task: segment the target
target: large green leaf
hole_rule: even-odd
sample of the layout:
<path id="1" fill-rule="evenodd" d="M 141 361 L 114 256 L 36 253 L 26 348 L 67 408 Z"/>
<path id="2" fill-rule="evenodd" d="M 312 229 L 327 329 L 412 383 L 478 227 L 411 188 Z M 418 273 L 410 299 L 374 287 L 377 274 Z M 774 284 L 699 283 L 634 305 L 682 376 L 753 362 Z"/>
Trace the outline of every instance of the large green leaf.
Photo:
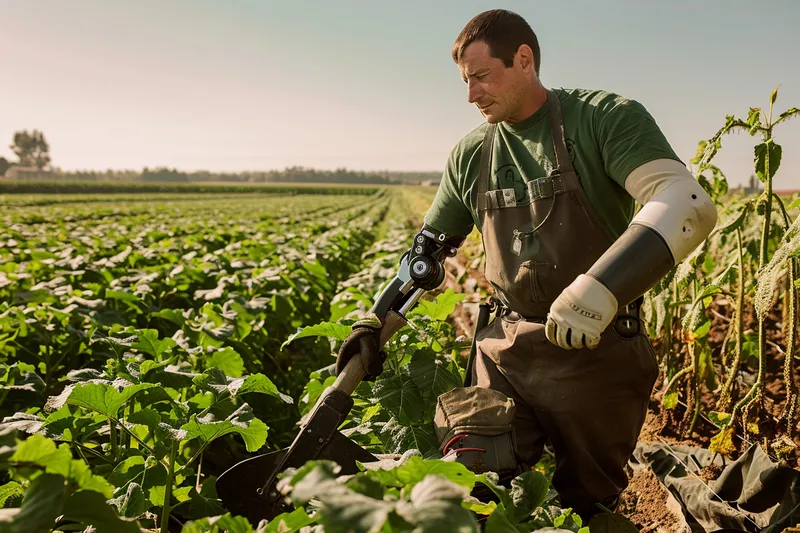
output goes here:
<path id="1" fill-rule="evenodd" d="M 394 504 L 390 502 L 374 499 L 347 489 L 341 493 L 324 493 L 317 496 L 324 505 L 319 512 L 319 523 L 324 526 L 326 533 L 377 533 L 382 530 L 394 508 Z"/>
<path id="2" fill-rule="evenodd" d="M 289 513 L 284 513 L 274 518 L 267 526 L 263 533 L 296 533 L 306 526 L 315 523 L 316 519 L 309 516 L 303 508 L 299 508 Z"/>
<path id="3" fill-rule="evenodd" d="M 49 398 L 45 408 L 49 410 L 58 409 L 65 404 L 74 405 L 98 412 L 108 417 L 116 419 L 120 408 L 124 405 L 137 393 L 143 390 L 159 387 L 151 383 L 142 383 L 134 385 L 126 382 L 112 384 L 80 383 L 67 386 L 60 395 Z M 123 390 L 117 390 L 118 385 Z"/>
<path id="4" fill-rule="evenodd" d="M 187 432 L 185 440 L 191 440 L 197 438 L 205 445 L 222 436 L 231 433 L 237 433 L 241 435 L 245 443 L 247 451 L 254 452 L 263 446 L 266 441 L 268 429 L 264 423 L 253 416 L 252 412 L 246 403 L 224 420 L 216 420 L 211 414 L 198 418 L 197 415 L 192 415 L 189 422 L 179 428 Z"/>
<path id="5" fill-rule="evenodd" d="M 394 507 L 392 502 L 376 499 L 354 491 L 345 485 L 337 482 L 335 478 L 335 464 L 330 461 L 309 461 L 291 477 L 291 497 L 295 505 L 302 505 L 314 498 L 320 501 L 322 505 L 316 516 L 318 522 L 324 526 L 326 533 L 378 533 L 382 529 Z"/>
<path id="6" fill-rule="evenodd" d="M 444 321 L 455 311 L 456 305 L 464 299 L 466 295 L 462 293 L 455 293 L 450 287 L 441 294 L 439 294 L 433 302 L 421 299 L 413 310 L 408 314 L 411 315 L 427 316 L 436 321 Z"/>
<path id="7" fill-rule="evenodd" d="M 16 450 L 9 460 L 12 464 L 42 467 L 47 473 L 60 475 L 70 480 L 82 489 L 96 491 L 108 498 L 113 495 L 113 487 L 102 477 L 92 474 L 88 466 L 83 460 L 73 458 L 68 444 L 62 444 L 57 447 L 53 441 L 37 433 L 24 441 L 19 442 Z"/>
<path id="8" fill-rule="evenodd" d="M 177 345 L 176 342 L 170 338 L 158 339 L 158 330 L 150 329 L 147 329 L 137 332 L 138 341 L 131 346 L 157 359 L 166 351 Z"/>
<path id="9" fill-rule="evenodd" d="M 190 499 L 188 509 L 184 506 L 179 513 L 185 517 L 195 519 L 210 516 L 224 515 L 225 511 L 216 491 L 216 476 L 209 476 L 204 480 L 199 492 L 192 486 L 189 495 Z"/>
<path id="10" fill-rule="evenodd" d="M 65 520 L 70 520 L 90 526 L 98 533 L 141 533 L 141 529 L 137 526 L 136 522 L 120 518 L 113 507 L 106 503 L 106 499 L 96 492 L 80 491 L 71 495 L 64 505 L 63 512 Z"/>
<path id="11" fill-rule="evenodd" d="M 61 514 L 66 498 L 66 485 L 65 480 L 62 476 L 54 474 L 42 474 L 32 481 L 26 493 L 18 512 L 0 515 L 0 533 L 46 533 L 52 531 L 57 517 Z"/>
<path id="12" fill-rule="evenodd" d="M 231 381 L 227 386 L 227 390 L 233 396 L 249 393 L 258 393 L 267 394 L 279 398 L 289 404 L 293 403 L 293 399 L 289 396 L 280 392 L 271 380 L 266 376 L 260 373 L 251 375 L 241 378 L 237 378 Z"/>
<path id="13" fill-rule="evenodd" d="M 281 345 L 281 349 L 297 339 L 309 337 L 322 337 L 333 338 L 339 341 L 343 341 L 352 331 L 351 326 L 330 322 L 322 322 L 315 325 L 299 328 L 297 332 L 289 336 L 287 340 Z"/>
<path id="14" fill-rule="evenodd" d="M 21 484 L 15 481 L 10 481 L 0 487 L 0 508 L 7 507 L 6 502 L 11 500 L 12 502 L 24 495 L 26 489 Z"/>
<path id="15" fill-rule="evenodd" d="M 756 173 L 762 182 L 766 183 L 767 175 L 768 170 L 769 176 L 773 177 L 776 173 L 780 165 L 782 153 L 782 147 L 771 139 L 755 146 L 754 150 L 755 166 Z M 769 169 L 766 165 L 767 154 L 769 154 Z"/>
<path id="16" fill-rule="evenodd" d="M 107 475 L 108 481 L 117 486 L 122 486 L 141 475 L 145 468 L 145 458 L 141 456 L 132 456 L 120 462 L 116 465 L 111 473 Z"/>
<path id="17" fill-rule="evenodd" d="M 441 453 L 438 448 L 439 444 L 434 433 L 431 425 L 424 426 L 412 425 L 406 426 L 398 424 L 393 417 L 383 429 L 380 436 L 384 443 L 386 453 L 403 453 L 409 450 L 418 450 L 425 459 L 436 459 L 441 458 Z"/>
<path id="18" fill-rule="evenodd" d="M 444 531 L 459 533 L 477 533 L 479 529 L 478 524 L 472 513 L 462 506 L 462 502 L 469 494 L 469 489 L 451 482 L 439 475 L 428 475 L 412 489 L 409 502 L 400 501 L 397 505 L 397 513 L 408 522 L 415 525 L 414 533 L 438 533 Z"/>
<path id="19" fill-rule="evenodd" d="M 524 521 L 538 508 L 545 504 L 550 489 L 550 485 L 545 475 L 537 471 L 527 471 L 512 480 L 510 495 L 514 505 L 514 516 L 518 522 Z"/>
<path id="20" fill-rule="evenodd" d="M 519 533 L 519 531 L 511 520 L 507 517 L 505 507 L 501 503 L 492 514 L 490 514 L 486 522 L 485 533 Z"/>
<path id="21" fill-rule="evenodd" d="M 229 512 L 220 516 L 208 517 L 193 521 L 187 522 L 182 529 L 180 533 L 255 533 L 255 531 L 247 520 L 247 519 L 241 516 L 232 516 Z M 299 530 L 295 529 L 267 529 L 266 532 L 292 533 Z M 275 522 L 269 522 L 271 526 Z"/>
<path id="22" fill-rule="evenodd" d="M 422 394 L 413 379 L 408 374 L 383 374 L 377 379 L 373 388 L 373 394 L 383 407 L 397 417 L 401 425 L 409 425 L 421 419 L 426 409 Z"/>
<path id="23" fill-rule="evenodd" d="M 148 509 L 150 505 L 140 485 L 135 482 L 131 482 L 123 492 L 117 497 L 107 502 L 115 507 L 120 516 L 132 518 L 137 517 L 142 514 Z"/>
<path id="24" fill-rule="evenodd" d="M 451 482 L 472 490 L 477 477 L 462 464 L 458 462 L 448 462 L 437 460 L 425 460 L 417 456 L 411 456 L 405 464 L 389 470 L 375 470 L 375 474 L 384 486 L 405 487 L 412 487 L 430 475 L 439 475 Z"/>
<path id="25" fill-rule="evenodd" d="M 221 370 L 228 376 L 237 378 L 242 376 L 245 370 L 243 358 L 232 348 L 226 347 L 214 352 L 206 362 L 207 367 L 217 368 Z"/>
<path id="26" fill-rule="evenodd" d="M 462 386 L 462 381 L 459 376 L 454 375 L 447 367 L 443 361 L 437 359 L 433 353 L 427 350 L 420 350 L 413 354 L 407 368 L 408 373 L 428 404 L 432 405 L 439 396 L 455 388 Z"/>

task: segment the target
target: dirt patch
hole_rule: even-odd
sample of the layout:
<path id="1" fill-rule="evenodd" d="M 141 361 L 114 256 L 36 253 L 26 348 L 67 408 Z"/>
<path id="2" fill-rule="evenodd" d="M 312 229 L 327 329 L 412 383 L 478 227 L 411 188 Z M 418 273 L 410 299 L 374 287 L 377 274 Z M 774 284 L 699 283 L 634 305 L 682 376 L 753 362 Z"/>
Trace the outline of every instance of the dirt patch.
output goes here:
<path id="1" fill-rule="evenodd" d="M 636 472 L 629 472 L 629 486 L 622 492 L 617 512 L 632 521 L 637 528 L 643 533 L 685 533 L 687 530 L 683 520 L 670 507 L 668 500 L 668 491 L 660 482 L 656 475 L 648 468 L 643 468 Z"/>
<path id="2" fill-rule="evenodd" d="M 723 471 L 723 466 L 713 463 L 706 466 L 699 470 L 696 474 L 699 479 L 705 483 L 707 483 L 716 480 Z"/>

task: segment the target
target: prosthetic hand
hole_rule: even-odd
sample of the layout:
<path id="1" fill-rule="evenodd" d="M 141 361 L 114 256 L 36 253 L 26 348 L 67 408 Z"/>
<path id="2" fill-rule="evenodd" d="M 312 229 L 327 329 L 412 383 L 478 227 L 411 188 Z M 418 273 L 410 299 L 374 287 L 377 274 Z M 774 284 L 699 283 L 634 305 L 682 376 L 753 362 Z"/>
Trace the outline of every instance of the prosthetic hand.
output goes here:
<path id="1" fill-rule="evenodd" d="M 642 207 L 626 230 L 586 273 L 581 275 L 561 293 L 551 307 L 545 330 L 548 341 L 565 349 L 596 348 L 600 340 L 600 335 L 614 319 L 619 309 L 624 308 L 652 287 L 677 264 L 707 238 L 717 223 L 717 212 L 713 202 L 697 181 L 681 162 L 670 159 L 658 159 L 640 166 L 627 177 L 625 188 Z"/>
<path id="2" fill-rule="evenodd" d="M 416 304 L 425 291 L 436 289 L 444 281 L 445 273 L 443 262 L 448 257 L 454 256 L 466 237 L 449 237 L 425 225 L 415 237 L 412 246 L 403 256 L 396 276 L 383 290 L 378 296 L 366 317 L 354 323 L 350 335 L 344 340 L 338 354 L 334 373 L 338 376 L 353 356 L 359 355 L 366 372 L 365 380 L 372 381 L 382 372 L 385 355 L 380 348 L 406 323 L 405 316 Z"/>

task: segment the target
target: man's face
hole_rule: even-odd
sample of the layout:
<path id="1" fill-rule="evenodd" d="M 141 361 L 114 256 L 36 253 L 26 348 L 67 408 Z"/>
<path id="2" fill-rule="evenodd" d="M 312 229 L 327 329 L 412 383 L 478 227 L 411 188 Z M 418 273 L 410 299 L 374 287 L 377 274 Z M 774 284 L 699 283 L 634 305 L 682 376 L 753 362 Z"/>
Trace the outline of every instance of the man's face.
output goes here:
<path id="1" fill-rule="evenodd" d="M 464 50 L 459 67 L 462 77 L 468 87 L 468 101 L 475 104 L 490 124 L 505 121 L 513 123 L 526 118 L 518 116 L 523 95 L 532 82 L 531 72 L 532 66 L 526 67 L 526 60 L 521 60 L 521 54 L 518 50 L 512 67 L 506 67 L 500 59 L 491 56 L 488 45 L 482 41 L 474 41 Z"/>

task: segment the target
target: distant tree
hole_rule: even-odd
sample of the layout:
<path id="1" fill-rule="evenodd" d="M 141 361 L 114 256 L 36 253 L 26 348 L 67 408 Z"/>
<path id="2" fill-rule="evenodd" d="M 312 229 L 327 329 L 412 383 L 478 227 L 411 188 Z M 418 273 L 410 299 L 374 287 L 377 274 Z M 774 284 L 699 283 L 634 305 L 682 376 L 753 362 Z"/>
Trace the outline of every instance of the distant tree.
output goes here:
<path id="1" fill-rule="evenodd" d="M 20 166 L 35 167 L 41 170 L 51 162 L 49 151 L 49 146 L 42 132 L 35 130 L 31 132 L 26 130 L 15 132 L 14 142 L 10 147 L 18 158 Z"/>
<path id="2" fill-rule="evenodd" d="M 142 172 L 141 179 L 145 181 L 174 182 L 176 181 L 185 182 L 189 182 L 189 176 L 185 173 L 181 172 L 176 169 L 172 169 L 164 167 L 160 167 L 152 169 L 145 167 Z"/>
<path id="3" fill-rule="evenodd" d="M 1 157 L 0 158 L 0 176 L 3 176 L 10 166 L 10 164 L 5 158 Z"/>

